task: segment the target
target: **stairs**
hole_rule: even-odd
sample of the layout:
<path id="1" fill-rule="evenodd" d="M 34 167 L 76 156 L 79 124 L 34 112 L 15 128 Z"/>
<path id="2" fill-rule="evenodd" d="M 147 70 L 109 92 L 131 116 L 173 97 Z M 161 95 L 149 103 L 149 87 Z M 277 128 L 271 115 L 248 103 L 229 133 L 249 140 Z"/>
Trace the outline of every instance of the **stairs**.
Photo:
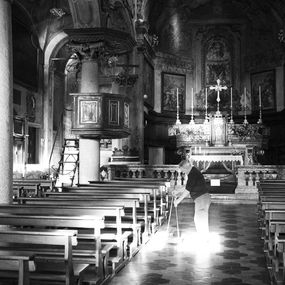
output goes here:
<path id="1" fill-rule="evenodd" d="M 77 139 L 64 139 L 64 143 L 62 149 L 61 155 L 61 159 L 60 159 L 57 171 L 55 187 L 59 189 L 59 191 L 61 190 L 62 186 L 73 186 L 74 183 L 76 179 L 75 180 L 77 172 L 78 174 L 79 156 L 79 140 Z"/>

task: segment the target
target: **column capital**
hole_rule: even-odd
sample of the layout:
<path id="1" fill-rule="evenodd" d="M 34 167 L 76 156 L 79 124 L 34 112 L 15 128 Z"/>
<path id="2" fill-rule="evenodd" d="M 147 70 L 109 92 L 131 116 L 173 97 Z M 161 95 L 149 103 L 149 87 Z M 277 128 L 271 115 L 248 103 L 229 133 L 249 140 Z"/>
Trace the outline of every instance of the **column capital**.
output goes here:
<path id="1" fill-rule="evenodd" d="M 74 44 L 72 43 L 67 45 L 69 49 L 73 52 L 77 54 L 78 58 L 81 60 L 95 60 L 106 53 L 106 49 L 104 43 L 105 42 L 99 42 L 95 43 L 90 43 L 78 44 Z"/>

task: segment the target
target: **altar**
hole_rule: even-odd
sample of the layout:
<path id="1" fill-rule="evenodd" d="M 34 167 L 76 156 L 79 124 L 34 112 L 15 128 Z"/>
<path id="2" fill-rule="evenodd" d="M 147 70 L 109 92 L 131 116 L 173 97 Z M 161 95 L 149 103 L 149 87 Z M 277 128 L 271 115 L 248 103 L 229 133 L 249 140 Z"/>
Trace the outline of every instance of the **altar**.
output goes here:
<path id="1" fill-rule="evenodd" d="M 209 87 L 217 92 L 217 111 L 212 114 L 207 114 L 207 104 L 206 107 L 205 118 L 200 118 L 194 119 L 193 108 L 193 99 L 192 102 L 192 113 L 190 122 L 187 124 L 181 124 L 179 117 L 179 106 L 177 106 L 177 118 L 176 123 L 168 128 L 168 135 L 176 138 L 176 144 L 179 154 L 183 157 L 192 159 L 194 163 L 202 172 L 205 176 L 215 174 L 215 177 L 232 177 L 236 178 L 237 172 L 237 167 L 242 166 L 249 166 L 258 165 L 258 159 L 263 153 L 267 145 L 269 136 L 269 129 L 263 125 L 261 113 L 259 120 L 255 123 L 248 123 L 246 111 L 243 122 L 235 123 L 232 114 L 232 99 L 231 102 L 231 108 L 230 112 L 222 114 L 219 109 L 220 98 L 219 93 L 227 87 L 219 85 L 221 81 L 217 80 L 218 85 Z"/>

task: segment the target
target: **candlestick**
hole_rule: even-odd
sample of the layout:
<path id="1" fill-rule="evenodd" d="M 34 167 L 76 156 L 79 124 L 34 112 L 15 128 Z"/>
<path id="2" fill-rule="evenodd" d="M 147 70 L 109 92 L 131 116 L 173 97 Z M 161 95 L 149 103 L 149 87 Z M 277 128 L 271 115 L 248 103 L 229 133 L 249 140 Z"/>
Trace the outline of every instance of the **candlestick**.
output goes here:
<path id="1" fill-rule="evenodd" d="M 207 86 L 205 89 L 205 122 L 208 122 L 207 107 Z"/>
<path id="2" fill-rule="evenodd" d="M 261 86 L 259 86 L 259 106 L 260 108 L 262 104 L 261 95 Z"/>
<path id="3" fill-rule="evenodd" d="M 244 87 L 244 102 L 245 114 L 246 112 L 246 103 L 247 105 L 246 100 L 246 87 Z"/>
<path id="4" fill-rule="evenodd" d="M 207 86 L 205 89 L 205 107 L 207 111 Z"/>
<path id="5" fill-rule="evenodd" d="M 231 86 L 230 92 L 231 100 L 231 104 L 230 109 L 231 107 L 231 113 L 230 124 L 234 124 L 233 117 L 233 99 L 232 92 L 232 88 Z"/>
<path id="6" fill-rule="evenodd" d="M 259 119 L 257 123 L 260 124 L 262 124 L 262 105 L 261 90 L 261 86 L 259 86 Z"/>
<path id="7" fill-rule="evenodd" d="M 231 103 L 231 110 L 232 108 L 232 102 L 233 104 L 232 99 L 232 86 L 230 89 Z"/>
<path id="8" fill-rule="evenodd" d="M 191 101 L 192 111 L 192 116 L 193 116 L 194 102 L 194 92 L 192 87 L 192 97 Z"/>
<path id="9" fill-rule="evenodd" d="M 178 87 L 176 91 L 177 99 L 177 109 L 179 109 L 179 94 Z"/>
<path id="10" fill-rule="evenodd" d="M 248 124 L 247 118 L 246 103 L 246 87 L 244 87 L 244 122 L 242 123 L 247 124 Z"/>
<path id="11" fill-rule="evenodd" d="M 181 123 L 181 122 L 179 118 L 179 91 L 177 87 L 176 93 L 177 97 L 176 95 L 177 99 L 177 116 L 176 125 L 182 124 Z"/>
<path id="12" fill-rule="evenodd" d="M 192 95 L 191 102 L 191 106 L 192 110 L 191 119 L 189 123 L 192 125 L 193 124 L 195 124 L 194 119 L 194 93 L 193 86 L 191 90 Z"/>

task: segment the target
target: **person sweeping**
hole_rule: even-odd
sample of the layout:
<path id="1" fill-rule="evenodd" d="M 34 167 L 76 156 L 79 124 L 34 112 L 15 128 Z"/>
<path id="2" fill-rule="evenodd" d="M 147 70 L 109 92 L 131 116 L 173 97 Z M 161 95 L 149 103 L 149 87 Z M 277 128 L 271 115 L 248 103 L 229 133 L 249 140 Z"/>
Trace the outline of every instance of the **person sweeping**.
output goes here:
<path id="1" fill-rule="evenodd" d="M 177 207 L 180 202 L 185 198 L 189 196 L 194 200 L 195 209 L 194 210 L 194 220 L 195 226 L 197 233 L 202 240 L 207 241 L 209 232 L 209 209 L 211 202 L 210 195 L 206 186 L 205 180 L 203 175 L 193 164 L 193 160 L 192 162 L 191 158 L 188 160 L 184 160 L 180 162 L 179 167 L 185 174 L 188 178 L 185 188 L 180 194 L 174 201 L 174 206 Z"/>

